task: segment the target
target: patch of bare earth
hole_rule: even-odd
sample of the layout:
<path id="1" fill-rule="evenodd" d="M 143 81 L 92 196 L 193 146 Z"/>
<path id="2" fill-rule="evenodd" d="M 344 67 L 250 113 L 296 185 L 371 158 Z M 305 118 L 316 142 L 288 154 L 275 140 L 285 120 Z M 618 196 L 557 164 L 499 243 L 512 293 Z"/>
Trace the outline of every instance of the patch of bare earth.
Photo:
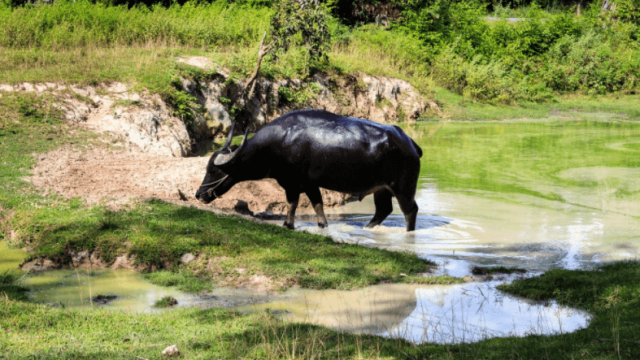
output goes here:
<path id="1" fill-rule="evenodd" d="M 81 197 L 91 204 L 103 203 L 117 207 L 128 203 L 133 199 L 155 198 L 174 202 L 182 200 L 185 204 L 198 204 L 194 195 L 204 176 L 208 158 L 200 157 L 183 158 L 162 156 L 130 150 L 113 150 L 99 147 L 86 150 L 82 150 L 68 146 L 38 156 L 30 180 L 37 189 L 56 193 L 68 198 Z M 226 194 L 213 202 L 212 206 L 221 209 L 234 209 L 239 200 L 247 202 L 249 209 L 255 213 L 267 211 L 278 214 L 286 212 L 287 206 L 285 193 L 275 180 L 267 180 L 243 182 L 236 185 Z M 346 196 L 340 193 L 322 189 L 325 206 L 334 207 L 344 204 Z M 310 200 L 303 194 L 298 208 L 304 211 L 312 211 Z"/>

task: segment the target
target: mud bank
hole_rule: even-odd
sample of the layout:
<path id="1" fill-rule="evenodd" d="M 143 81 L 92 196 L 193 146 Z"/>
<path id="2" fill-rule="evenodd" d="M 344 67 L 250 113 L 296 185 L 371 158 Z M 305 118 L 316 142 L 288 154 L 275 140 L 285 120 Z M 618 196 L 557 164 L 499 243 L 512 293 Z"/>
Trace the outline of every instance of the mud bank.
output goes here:
<path id="1" fill-rule="evenodd" d="M 193 157 L 187 158 L 169 157 L 123 150 L 109 150 L 101 147 L 85 150 L 67 146 L 45 154 L 38 155 L 30 180 L 38 190 L 49 191 L 68 198 L 81 197 L 91 204 L 104 203 L 108 205 L 121 206 L 136 198 L 141 199 L 152 198 L 170 201 L 181 201 L 187 204 L 199 204 L 194 195 L 204 176 L 208 157 Z M 284 213 L 287 208 L 285 193 L 275 180 L 268 180 L 244 182 L 236 185 L 227 193 L 210 204 L 217 209 L 234 210 L 240 201 L 246 202 L 253 213 L 270 212 L 276 214 Z M 344 204 L 349 195 L 322 189 L 323 199 L 326 207 L 336 207 Z M 312 211 L 312 207 L 307 197 L 303 193 L 299 206 L 300 211 Z"/>

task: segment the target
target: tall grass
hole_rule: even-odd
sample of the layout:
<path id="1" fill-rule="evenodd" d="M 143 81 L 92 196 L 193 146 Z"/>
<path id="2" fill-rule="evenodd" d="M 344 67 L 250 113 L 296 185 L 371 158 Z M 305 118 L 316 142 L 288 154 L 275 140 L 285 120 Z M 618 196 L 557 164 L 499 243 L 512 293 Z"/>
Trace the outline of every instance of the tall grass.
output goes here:
<path id="1" fill-rule="evenodd" d="M 49 49 L 59 49 L 92 45 L 97 46 L 116 45 L 125 46 L 153 43 L 160 43 L 196 47 L 204 47 L 229 44 L 242 45 L 254 43 L 268 26 L 271 12 L 270 8 L 255 8 L 230 4 L 225 1 L 216 1 L 211 3 L 187 2 L 183 6 L 175 5 L 168 8 L 157 5 L 150 8 L 142 6 L 130 8 L 123 6 L 107 6 L 100 3 L 94 4 L 86 0 L 71 1 L 67 0 L 58 0 L 53 5 L 32 7 L 31 6 L 11 8 L 0 5 L 0 47 L 31 49 L 35 47 Z"/>

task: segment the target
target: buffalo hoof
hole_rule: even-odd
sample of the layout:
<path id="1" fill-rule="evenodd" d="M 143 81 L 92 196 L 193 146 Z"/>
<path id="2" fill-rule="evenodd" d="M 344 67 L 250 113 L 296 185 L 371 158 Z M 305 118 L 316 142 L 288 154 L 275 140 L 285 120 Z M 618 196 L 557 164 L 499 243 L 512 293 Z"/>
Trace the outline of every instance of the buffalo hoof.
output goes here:
<path id="1" fill-rule="evenodd" d="M 285 227 L 292 230 L 294 229 L 294 225 L 292 224 L 290 224 L 286 222 L 282 225 Z"/>

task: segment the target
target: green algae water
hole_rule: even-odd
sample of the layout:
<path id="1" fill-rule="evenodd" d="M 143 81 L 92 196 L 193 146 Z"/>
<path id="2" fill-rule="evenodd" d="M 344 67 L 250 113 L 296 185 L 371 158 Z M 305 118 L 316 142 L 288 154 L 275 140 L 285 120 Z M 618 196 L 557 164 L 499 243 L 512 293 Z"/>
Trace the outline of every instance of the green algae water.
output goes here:
<path id="1" fill-rule="evenodd" d="M 18 249 L 12 249 L 7 246 L 6 242 L 0 240 L 0 273 L 16 269 L 28 255 L 25 251 Z"/>
<path id="2" fill-rule="evenodd" d="M 431 179 L 442 190 L 494 192 L 501 195 L 508 194 L 530 195 L 538 198 L 568 203 L 600 210 L 616 210 L 627 215 L 640 216 L 640 180 L 637 176 L 640 170 L 640 125 L 634 122 L 555 120 L 556 121 L 481 123 L 449 123 L 423 124 L 406 127 L 407 132 L 422 146 L 425 155 L 422 159 L 421 174 L 425 183 Z M 635 206 L 622 206 L 617 202 L 635 202 Z M 587 193 L 593 194 L 587 199 L 580 198 Z M 603 202 L 614 207 L 603 206 Z"/>

